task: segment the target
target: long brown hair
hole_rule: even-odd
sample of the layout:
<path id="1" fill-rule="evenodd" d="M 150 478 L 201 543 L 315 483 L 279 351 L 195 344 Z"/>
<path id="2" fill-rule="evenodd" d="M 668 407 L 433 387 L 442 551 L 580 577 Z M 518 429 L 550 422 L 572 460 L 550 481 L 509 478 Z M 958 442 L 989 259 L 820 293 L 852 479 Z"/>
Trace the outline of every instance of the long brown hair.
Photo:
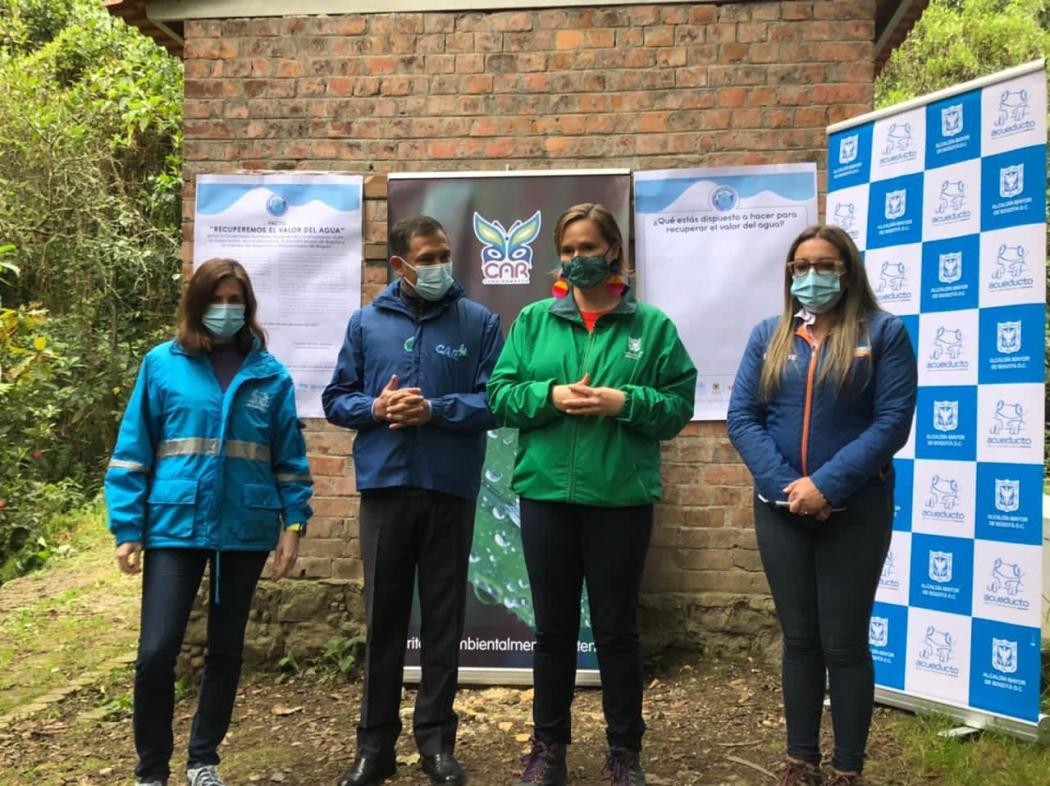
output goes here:
<path id="1" fill-rule="evenodd" d="M 852 376 L 858 343 L 872 313 L 880 310 L 861 261 L 860 254 L 851 237 L 840 227 L 825 224 L 812 226 L 802 231 L 792 244 L 788 252 L 786 262 L 792 261 L 798 248 L 803 242 L 815 238 L 823 239 L 835 246 L 846 266 L 840 281 L 844 289 L 842 296 L 830 313 L 835 317 L 834 326 L 826 340 L 827 350 L 817 378 L 822 384 L 832 378 L 841 390 Z M 761 376 L 760 398 L 768 402 L 778 387 L 794 343 L 795 329 L 795 315 L 803 306 L 791 293 L 792 275 L 785 263 L 784 274 L 784 309 L 766 353 Z"/>
<path id="2" fill-rule="evenodd" d="M 213 338 L 203 325 L 203 317 L 212 300 L 215 289 L 224 278 L 232 277 L 240 284 L 245 302 L 245 324 L 234 338 L 239 349 L 245 354 L 251 351 L 257 339 L 260 343 L 259 348 L 266 348 L 266 333 L 257 321 L 257 302 L 249 276 L 242 265 L 234 259 L 212 258 L 203 263 L 194 273 L 183 292 L 179 307 L 176 341 L 188 353 L 210 352 L 213 346 Z"/>
<path id="3" fill-rule="evenodd" d="M 591 220 L 597 227 L 603 239 L 610 244 L 618 243 L 619 251 L 618 262 L 620 266 L 620 274 L 625 277 L 631 273 L 630 264 L 622 234 L 617 222 L 610 210 L 600 203 L 581 203 L 571 207 L 559 216 L 554 229 L 554 241 L 556 254 L 560 256 L 562 238 L 568 225 L 578 220 L 585 219 Z M 561 271 L 554 271 L 556 275 Z"/>

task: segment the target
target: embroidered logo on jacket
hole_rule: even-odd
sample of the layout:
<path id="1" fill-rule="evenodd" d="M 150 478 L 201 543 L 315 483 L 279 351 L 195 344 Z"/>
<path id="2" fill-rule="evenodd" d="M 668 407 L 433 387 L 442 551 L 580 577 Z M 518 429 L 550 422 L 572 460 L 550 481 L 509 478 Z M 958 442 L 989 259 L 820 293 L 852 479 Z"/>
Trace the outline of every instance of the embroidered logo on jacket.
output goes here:
<path id="1" fill-rule="evenodd" d="M 627 349 L 624 355 L 625 358 L 635 360 L 640 360 L 644 353 L 642 347 L 642 339 L 639 337 L 629 337 L 627 341 Z"/>
<path id="2" fill-rule="evenodd" d="M 268 413 L 272 403 L 272 396 L 264 391 L 257 390 L 252 393 L 245 405 L 262 413 Z"/>

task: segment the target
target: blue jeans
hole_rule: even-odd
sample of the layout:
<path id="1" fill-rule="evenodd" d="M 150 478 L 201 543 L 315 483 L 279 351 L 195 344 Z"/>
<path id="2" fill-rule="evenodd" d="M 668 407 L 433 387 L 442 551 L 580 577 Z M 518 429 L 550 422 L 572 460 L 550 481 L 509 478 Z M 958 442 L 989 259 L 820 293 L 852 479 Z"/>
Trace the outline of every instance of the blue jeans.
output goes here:
<path id="1" fill-rule="evenodd" d="M 253 594 L 269 552 L 223 552 L 216 566 L 216 553 L 197 549 L 153 549 L 145 551 L 140 636 L 134 688 L 134 733 L 139 762 L 135 772 L 140 781 L 166 780 L 170 773 L 170 759 L 173 752 L 173 730 L 175 666 L 191 609 L 207 563 L 212 559 L 212 584 L 209 601 L 206 663 L 197 712 L 192 723 L 188 767 L 219 764 L 217 748 L 227 732 L 241 672 L 243 642 Z M 220 603 L 215 602 L 215 576 L 219 574 Z"/>
<path id="2" fill-rule="evenodd" d="M 782 677 L 789 756 L 816 764 L 821 762 L 819 739 L 825 684 L 830 686 L 834 740 L 833 766 L 840 771 L 861 771 L 874 703 L 874 669 L 868 642 L 868 628 L 881 569 L 890 544 L 893 510 L 893 483 L 864 489 L 849 500 L 847 509 L 820 523 L 813 517 L 796 516 L 755 499 L 754 510 L 759 551 L 772 592 L 783 637 Z"/>

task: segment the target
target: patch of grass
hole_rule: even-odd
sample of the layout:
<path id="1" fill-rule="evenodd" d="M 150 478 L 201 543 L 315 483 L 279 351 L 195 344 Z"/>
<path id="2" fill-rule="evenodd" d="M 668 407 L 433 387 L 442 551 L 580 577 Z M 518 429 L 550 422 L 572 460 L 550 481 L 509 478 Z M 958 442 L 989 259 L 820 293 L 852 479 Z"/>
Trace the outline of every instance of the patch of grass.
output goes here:
<path id="1" fill-rule="evenodd" d="M 902 716 L 892 724 L 890 733 L 901 745 L 901 754 L 896 766 L 900 768 L 891 781 L 905 783 L 931 782 L 965 786 L 1050 786 L 1050 769 L 1047 765 L 1047 754 L 1045 746 L 1021 740 L 1001 732 L 987 730 L 974 737 L 961 739 L 941 737 L 939 733 L 958 726 L 959 722 L 945 715 Z"/>
<path id="2" fill-rule="evenodd" d="M 85 510 L 54 527 L 64 532 L 64 549 L 43 570 L 5 584 L 0 590 L 0 716 L 32 701 L 84 674 L 101 668 L 119 656 L 133 651 L 137 637 L 137 614 L 140 582 L 121 575 L 112 560 L 112 541 L 105 529 L 103 508 L 99 505 Z"/>

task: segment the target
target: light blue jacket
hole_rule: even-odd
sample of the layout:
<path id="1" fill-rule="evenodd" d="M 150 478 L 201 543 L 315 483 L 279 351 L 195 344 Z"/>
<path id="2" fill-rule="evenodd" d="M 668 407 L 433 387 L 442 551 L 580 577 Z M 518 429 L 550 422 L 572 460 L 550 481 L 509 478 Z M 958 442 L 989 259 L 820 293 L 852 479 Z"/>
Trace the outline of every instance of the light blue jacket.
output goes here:
<path id="1" fill-rule="evenodd" d="M 145 358 L 123 418 L 116 445 L 104 481 L 110 528 L 119 544 L 139 540 L 145 548 L 197 548 L 218 551 L 269 551 L 277 545 L 282 524 L 305 523 L 313 513 L 309 505 L 312 483 L 290 374 L 270 353 L 257 348 L 248 355 L 223 395 L 207 355 L 190 355 L 171 340 L 152 349 Z"/>

